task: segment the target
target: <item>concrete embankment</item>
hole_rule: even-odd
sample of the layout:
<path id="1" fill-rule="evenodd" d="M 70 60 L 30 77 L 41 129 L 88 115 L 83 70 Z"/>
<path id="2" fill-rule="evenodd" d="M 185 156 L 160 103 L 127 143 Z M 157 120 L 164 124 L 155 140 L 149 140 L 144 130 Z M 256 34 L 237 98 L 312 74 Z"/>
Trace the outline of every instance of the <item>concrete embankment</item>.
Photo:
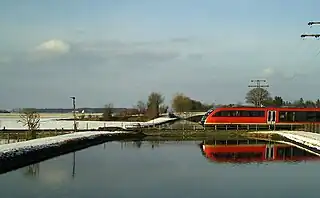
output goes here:
<path id="1" fill-rule="evenodd" d="M 78 132 L 78 133 L 62 135 L 53 137 L 43 138 L 22 142 L 0 145 L 0 174 L 23 167 L 32 164 L 49 159 L 54 157 L 72 152 L 109 141 L 117 140 L 134 139 L 139 139 L 144 137 L 144 134 L 134 133 L 115 132 L 111 133 L 105 132 Z"/>

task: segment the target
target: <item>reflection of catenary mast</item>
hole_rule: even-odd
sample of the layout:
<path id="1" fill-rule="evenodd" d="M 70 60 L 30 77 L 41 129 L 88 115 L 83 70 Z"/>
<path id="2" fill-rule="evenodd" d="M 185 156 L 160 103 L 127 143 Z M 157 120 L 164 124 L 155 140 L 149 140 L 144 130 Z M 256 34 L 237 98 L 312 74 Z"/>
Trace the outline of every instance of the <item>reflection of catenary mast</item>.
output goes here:
<path id="1" fill-rule="evenodd" d="M 320 34 L 301 34 L 301 38 L 310 37 L 315 37 L 316 38 L 320 37 Z M 313 25 L 320 25 L 320 21 L 310 21 L 312 22 L 308 22 L 308 24 L 311 28 L 312 26 Z"/>
<path id="2" fill-rule="evenodd" d="M 259 88 L 258 102 L 257 106 L 259 106 L 259 108 L 262 104 L 262 95 L 261 88 L 265 88 L 270 86 L 268 85 L 266 80 L 262 79 L 254 79 L 256 80 L 251 80 L 251 83 L 256 83 L 253 85 L 248 85 L 248 87 L 257 88 Z M 260 84 L 263 83 L 265 84 Z"/>

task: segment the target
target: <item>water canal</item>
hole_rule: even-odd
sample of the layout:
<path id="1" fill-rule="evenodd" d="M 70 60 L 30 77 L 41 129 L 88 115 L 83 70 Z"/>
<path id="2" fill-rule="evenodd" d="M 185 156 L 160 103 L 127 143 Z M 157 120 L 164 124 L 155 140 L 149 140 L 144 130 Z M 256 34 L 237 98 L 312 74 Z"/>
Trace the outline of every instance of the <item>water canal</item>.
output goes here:
<path id="1" fill-rule="evenodd" d="M 138 197 L 144 198 L 209 197 L 244 197 L 248 198 L 265 197 L 281 198 L 304 197 L 319 197 L 318 189 L 320 158 L 296 148 L 280 145 L 269 145 L 264 142 L 257 142 L 243 141 L 225 143 L 224 141 L 220 141 L 148 142 L 110 142 L 65 155 L 0 175 L 1 197 L 7 198 L 55 198 L 70 197 L 79 198 L 84 197 L 100 198 L 111 197 L 115 198 Z M 258 152 L 263 148 L 276 148 L 262 155 Z M 236 153 L 241 150 L 246 154 Z"/>

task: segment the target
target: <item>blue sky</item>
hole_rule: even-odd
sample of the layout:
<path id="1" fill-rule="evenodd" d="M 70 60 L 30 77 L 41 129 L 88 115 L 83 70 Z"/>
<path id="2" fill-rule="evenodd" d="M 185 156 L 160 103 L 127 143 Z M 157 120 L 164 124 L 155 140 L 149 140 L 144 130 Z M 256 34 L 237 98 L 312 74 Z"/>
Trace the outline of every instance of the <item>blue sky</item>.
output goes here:
<path id="1" fill-rule="evenodd" d="M 269 82 L 271 95 L 281 95 L 288 100 L 293 100 L 302 96 L 307 99 L 318 99 L 319 95 L 316 90 L 319 84 L 318 78 L 320 41 L 313 39 L 301 40 L 301 33 L 320 33 L 320 27 L 308 27 L 307 22 L 320 19 L 320 1 L 302 1 L 272 0 L 268 1 L 248 0 L 239 1 L 197 0 L 164 0 L 160 1 L 140 0 L 93 0 L 89 1 L 81 0 L 52 0 L 42 1 L 38 0 L 22 1 L 0 1 L 0 22 L 1 26 L 0 37 L 0 91 L 1 95 L 0 108 L 33 107 L 70 107 L 69 95 L 76 95 L 78 106 L 100 107 L 111 102 L 116 106 L 130 107 L 139 100 L 145 100 L 150 92 L 157 91 L 164 94 L 168 105 L 174 93 L 182 92 L 195 99 L 213 103 L 234 103 L 243 101 L 250 78 L 266 78 Z"/>

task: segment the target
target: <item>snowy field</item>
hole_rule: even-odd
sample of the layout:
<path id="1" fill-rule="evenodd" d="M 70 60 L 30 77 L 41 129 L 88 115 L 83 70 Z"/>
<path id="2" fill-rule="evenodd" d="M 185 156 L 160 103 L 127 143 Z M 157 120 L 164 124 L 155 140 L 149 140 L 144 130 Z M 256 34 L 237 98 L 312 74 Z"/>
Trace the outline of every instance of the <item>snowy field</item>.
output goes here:
<path id="1" fill-rule="evenodd" d="M 156 125 L 170 121 L 176 120 L 176 118 L 162 117 L 146 122 L 132 122 L 110 121 L 77 121 L 77 123 L 78 129 L 89 130 L 94 130 L 99 128 L 100 127 L 120 127 L 124 129 L 126 129 L 130 127 L 134 127 L 136 124 L 140 124 L 142 126 L 149 126 Z M 72 130 L 73 128 L 73 122 L 72 120 L 68 121 L 64 121 L 58 120 L 56 119 L 67 118 L 63 116 L 64 117 L 47 117 L 43 118 L 41 117 L 40 125 L 40 129 L 53 129 L 51 130 L 57 129 Z M 27 129 L 26 126 L 23 126 L 22 123 L 18 123 L 19 118 L 18 116 L 14 117 L 10 117 L 0 116 L 0 129 L 14 129 L 18 130 L 21 129 Z"/>
<path id="2" fill-rule="evenodd" d="M 73 118 L 73 114 L 71 113 L 40 113 L 41 118 Z M 18 113 L 0 113 L 0 119 L 5 118 L 19 118 L 20 114 Z M 85 114 L 83 115 L 87 116 L 90 114 Z M 95 115 L 102 115 L 100 114 L 92 114 Z M 79 115 L 78 113 L 77 115 Z"/>
<path id="3" fill-rule="evenodd" d="M 7 157 L 11 157 L 15 155 L 19 155 L 28 152 L 38 150 L 40 150 L 44 148 L 57 147 L 70 141 L 72 141 L 84 139 L 92 139 L 98 136 L 109 136 L 116 133 L 125 133 L 120 131 L 116 132 L 108 132 L 96 131 L 92 132 L 88 131 L 89 132 L 81 132 L 73 133 L 62 135 L 51 137 L 42 138 L 26 141 L 7 144 L 0 145 L 0 158 Z"/>

